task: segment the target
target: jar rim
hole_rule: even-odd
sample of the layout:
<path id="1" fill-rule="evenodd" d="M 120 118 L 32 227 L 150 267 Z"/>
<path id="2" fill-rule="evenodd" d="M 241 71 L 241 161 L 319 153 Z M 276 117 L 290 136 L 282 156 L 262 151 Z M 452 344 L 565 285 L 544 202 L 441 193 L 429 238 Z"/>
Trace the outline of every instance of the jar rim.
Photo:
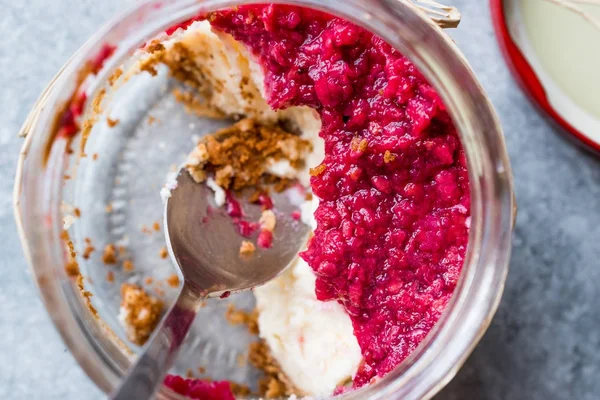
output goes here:
<path id="1" fill-rule="evenodd" d="M 445 33 L 413 5 L 396 0 L 334 0 L 324 3 L 318 0 L 275 0 L 268 3 L 286 3 L 319 9 L 355 22 L 381 37 L 408 57 L 439 92 L 456 126 L 465 150 L 471 185 L 471 225 L 468 248 L 459 282 L 451 299 L 439 321 L 417 349 L 395 369 L 374 384 L 343 396 L 347 399 L 430 398 L 451 380 L 478 342 L 489 325 L 499 303 L 508 271 L 514 207 L 511 171 L 499 121 L 485 93 L 460 51 Z M 66 256 L 59 251 L 60 217 L 42 229 L 40 225 L 43 210 L 59 215 L 58 203 L 51 193 L 57 187 L 47 180 L 52 178 L 51 166 L 42 167 L 40 154 L 61 96 L 73 90 L 73 77 L 81 66 L 112 36 L 127 35 L 138 20 L 140 14 L 150 18 L 141 40 L 152 36 L 170 25 L 198 14 L 199 9 L 213 9 L 257 2 L 250 0 L 169 0 L 149 0 L 122 13 L 102 28 L 66 63 L 41 96 L 23 127 L 28 132 L 19 160 L 14 196 L 14 207 L 22 243 L 28 261 L 33 270 L 46 307 L 67 346 L 91 379 L 106 393 L 115 388 L 124 370 L 122 365 L 112 363 L 72 311 L 68 288 L 60 283 L 61 278 L 39 264 L 41 254 L 49 251 L 58 265 L 64 265 Z M 106 67 L 120 62 L 138 42 L 134 41 L 128 47 L 119 49 Z M 62 163 L 66 150 L 54 144 L 51 162 Z M 165 391 L 164 396 L 173 397 Z"/>

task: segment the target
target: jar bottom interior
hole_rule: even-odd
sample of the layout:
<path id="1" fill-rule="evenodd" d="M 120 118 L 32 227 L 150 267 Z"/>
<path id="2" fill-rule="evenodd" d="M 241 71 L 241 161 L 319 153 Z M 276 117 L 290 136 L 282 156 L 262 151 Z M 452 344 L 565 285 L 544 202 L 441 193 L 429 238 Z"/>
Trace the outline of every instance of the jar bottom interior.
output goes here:
<path id="1" fill-rule="evenodd" d="M 222 127 L 230 125 L 231 121 L 200 118 L 187 112 L 182 104 L 177 102 L 171 91 L 180 84 L 163 73 L 155 77 L 143 75 L 135 76 L 122 88 L 114 93 L 107 108 L 107 116 L 119 123 L 111 128 L 104 119 L 96 124 L 85 147 L 87 158 L 71 157 L 71 164 L 64 173 L 70 178 L 65 181 L 64 194 L 65 214 L 78 218 L 69 231 L 79 255 L 90 253 L 87 259 L 80 257 L 79 266 L 85 281 L 85 289 L 93 293 L 93 303 L 99 315 L 124 343 L 130 343 L 118 316 L 121 300 L 120 288 L 123 283 L 137 284 L 154 294 L 160 294 L 165 302 L 165 309 L 172 304 L 179 289 L 167 282 L 176 272 L 169 258 L 164 255 L 163 206 L 160 191 L 167 177 L 185 158 L 199 136 L 213 132 Z M 231 381 L 247 385 L 255 392 L 260 372 L 246 361 L 249 344 L 258 339 L 243 326 L 233 326 L 225 317 L 230 303 L 238 309 L 250 312 L 254 307 L 254 296 L 250 292 L 234 295 L 225 300 L 210 299 L 200 311 L 173 369 L 173 374 Z M 116 260 L 107 264 L 105 259 L 107 246 L 113 246 L 116 252 Z M 80 142 L 72 142 L 73 151 L 79 151 Z M 132 349 L 137 352 L 141 348 L 132 344 Z M 123 265 L 130 261 L 133 265 Z"/>

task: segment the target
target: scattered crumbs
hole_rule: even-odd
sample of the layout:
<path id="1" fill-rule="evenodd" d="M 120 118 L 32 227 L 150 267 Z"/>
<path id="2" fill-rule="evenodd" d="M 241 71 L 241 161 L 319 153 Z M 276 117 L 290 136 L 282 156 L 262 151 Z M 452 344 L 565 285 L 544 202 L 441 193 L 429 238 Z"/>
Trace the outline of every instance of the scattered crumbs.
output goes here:
<path id="1" fill-rule="evenodd" d="M 71 178 L 71 176 L 67 174 L 63 175 L 63 178 L 66 180 L 70 180 Z"/>
<path id="2" fill-rule="evenodd" d="M 289 380 L 282 371 L 281 368 L 272 356 L 268 347 L 265 342 L 261 340 L 262 341 L 250 343 L 248 358 L 250 364 L 264 372 L 265 376 L 259 380 L 259 395 L 267 399 L 279 398 L 292 395 L 297 392 Z"/>
<path id="3" fill-rule="evenodd" d="M 313 194 L 311 192 L 307 192 L 309 193 L 306 193 L 305 198 L 306 201 L 311 201 L 313 198 Z"/>
<path id="4" fill-rule="evenodd" d="M 168 257 L 168 251 L 166 247 L 162 247 L 159 252 L 159 254 L 160 258 L 165 259 Z"/>
<path id="5" fill-rule="evenodd" d="M 75 217 L 80 218 L 81 216 L 81 210 L 79 208 L 75 207 L 74 209 L 74 213 Z"/>
<path id="6" fill-rule="evenodd" d="M 233 304 L 229 304 L 225 316 L 227 320 L 231 325 L 236 326 L 241 324 L 245 325 L 250 333 L 254 335 L 258 335 L 259 331 L 257 319 L 258 319 L 258 311 L 254 310 L 251 312 L 247 312 L 243 310 L 236 309 Z"/>
<path id="7" fill-rule="evenodd" d="M 105 212 L 107 213 L 111 213 L 113 210 L 113 206 L 111 202 L 110 204 L 108 204 L 105 208 Z"/>
<path id="8" fill-rule="evenodd" d="M 177 88 L 173 90 L 173 95 L 178 102 L 184 105 L 186 112 L 200 117 L 216 119 L 225 119 L 225 114 L 216 107 L 211 105 L 201 97 L 189 91 L 185 91 Z"/>
<path id="9" fill-rule="evenodd" d="M 106 120 L 109 127 L 112 128 L 118 125 L 120 121 L 118 120 L 120 119 L 112 119 L 109 117 L 108 116 Z"/>
<path id="10" fill-rule="evenodd" d="M 154 278 L 149 276 L 144 279 L 144 283 L 148 285 L 152 285 L 153 281 L 154 283 Z"/>
<path id="11" fill-rule="evenodd" d="M 123 71 L 121 68 L 117 68 L 112 74 L 109 78 L 109 82 L 110 86 L 113 86 L 115 83 L 123 73 Z"/>
<path id="12" fill-rule="evenodd" d="M 130 260 L 125 260 L 123 263 L 123 268 L 124 272 L 130 272 L 134 270 L 134 265 L 132 261 Z"/>
<path id="13" fill-rule="evenodd" d="M 186 372 L 186 377 L 189 378 L 194 378 L 194 371 L 190 368 L 188 368 Z"/>
<path id="14" fill-rule="evenodd" d="M 150 115 L 149 114 L 148 121 L 148 125 L 153 125 L 156 121 L 157 123 L 157 119 L 154 116 Z"/>
<path id="15" fill-rule="evenodd" d="M 198 367 L 197 370 L 199 374 L 204 374 L 206 372 L 206 368 L 204 367 Z"/>
<path id="16" fill-rule="evenodd" d="M 104 249 L 104 253 L 102 259 L 105 264 L 110 264 L 108 265 L 116 264 L 117 260 L 116 253 L 116 249 L 114 245 L 115 244 L 107 244 Z"/>
<path id="17" fill-rule="evenodd" d="M 179 287 L 179 277 L 175 274 L 173 274 L 167 278 L 166 281 L 166 282 L 170 287 L 175 288 Z"/>
<path id="18" fill-rule="evenodd" d="M 115 281 L 115 276 L 113 271 L 108 271 L 107 274 L 106 278 L 107 282 L 112 283 Z"/>
<path id="19" fill-rule="evenodd" d="M 145 50 L 149 53 L 152 54 L 157 52 L 161 52 L 165 51 L 165 47 L 158 39 L 154 39 L 147 45 Z"/>
<path id="20" fill-rule="evenodd" d="M 395 160 L 397 156 L 389 151 L 390 150 L 386 150 L 384 154 L 384 162 L 387 163 L 391 162 Z"/>
<path id="21" fill-rule="evenodd" d="M 89 259 L 91 255 L 95 250 L 95 247 L 92 245 L 90 240 L 88 239 L 90 238 L 86 238 L 86 245 L 82 254 L 82 257 L 85 259 Z"/>
<path id="22" fill-rule="evenodd" d="M 96 317 L 98 317 L 97 311 L 94 306 L 93 306 L 91 301 L 92 293 L 88 291 L 85 290 L 83 282 L 83 277 L 80 273 L 77 278 L 77 285 L 79 290 L 81 294 L 84 298 L 86 303 L 86 305 L 92 314 Z"/>
<path id="23" fill-rule="evenodd" d="M 164 306 L 163 302 L 147 293 L 139 286 L 125 283 L 121 287 L 121 295 L 122 299 L 119 318 L 126 328 L 126 333 L 129 340 L 134 343 L 141 346 L 145 343 L 160 320 L 161 314 Z"/>
<path id="24" fill-rule="evenodd" d="M 232 393 L 233 393 L 236 398 L 248 398 L 252 393 L 251 389 L 246 385 L 230 381 L 230 385 Z"/>
<path id="25" fill-rule="evenodd" d="M 98 158 L 98 153 L 93 153 L 92 157 L 93 161 L 96 161 Z"/>
<path id="26" fill-rule="evenodd" d="M 68 276 L 73 277 L 79 276 L 80 272 L 79 267 L 77 262 L 74 258 L 70 257 L 65 266 L 65 270 Z"/>
<path id="27" fill-rule="evenodd" d="M 155 293 L 159 296 L 164 297 L 165 293 L 166 292 L 162 289 L 158 287 L 154 287 L 153 289 Z"/>
<path id="28" fill-rule="evenodd" d="M 248 241 L 242 241 L 239 252 L 241 256 L 247 256 L 251 255 L 255 252 L 256 248 L 254 244 L 252 242 Z"/>
<path id="29" fill-rule="evenodd" d="M 118 249 L 118 255 L 121 257 L 125 257 L 127 254 L 127 248 L 125 246 L 121 245 L 119 245 L 117 249 Z"/>
<path id="30" fill-rule="evenodd" d="M 160 224 L 158 221 L 155 221 L 152 226 L 153 230 L 158 232 L 161 229 Z"/>

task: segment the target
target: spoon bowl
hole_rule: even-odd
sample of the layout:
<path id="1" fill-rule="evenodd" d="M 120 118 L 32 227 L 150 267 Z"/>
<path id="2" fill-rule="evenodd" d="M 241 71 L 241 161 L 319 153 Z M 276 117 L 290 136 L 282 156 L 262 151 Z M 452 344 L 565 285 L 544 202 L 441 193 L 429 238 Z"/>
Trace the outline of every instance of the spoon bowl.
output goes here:
<path id="1" fill-rule="evenodd" d="M 226 210 L 216 204 L 214 191 L 205 185 L 196 183 L 188 173 L 180 173 L 177 180 L 177 186 L 167 201 L 165 212 L 165 229 L 169 253 L 183 275 L 183 280 L 198 285 L 199 291 L 215 296 L 220 295 L 225 291 L 234 292 L 250 289 L 271 280 L 284 270 L 296 257 L 301 247 L 305 244 L 309 228 L 291 216 L 293 212 L 300 210 L 290 191 L 272 194 L 271 198 L 274 204 L 273 212 L 276 216 L 276 223 L 271 247 L 266 250 L 257 245 L 253 254 L 246 256 L 240 256 L 240 248 L 244 240 L 256 243 L 256 237 L 259 232 L 258 223 L 262 210 L 260 205 L 243 202 L 244 218 L 228 216 Z M 255 232 L 247 239 L 240 234 L 239 221 L 255 225 Z"/>

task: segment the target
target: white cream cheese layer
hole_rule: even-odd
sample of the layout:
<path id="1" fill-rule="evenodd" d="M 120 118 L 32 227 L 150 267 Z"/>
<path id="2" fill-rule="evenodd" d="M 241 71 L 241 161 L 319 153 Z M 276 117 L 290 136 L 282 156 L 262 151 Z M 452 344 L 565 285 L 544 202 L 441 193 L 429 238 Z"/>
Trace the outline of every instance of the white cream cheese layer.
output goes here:
<path id="1" fill-rule="evenodd" d="M 264 339 L 284 372 L 298 389 L 309 395 L 330 395 L 338 385 L 352 377 L 356 372 L 362 357 L 357 341 L 354 335 L 350 319 L 342 307 L 336 302 L 320 302 L 315 295 L 315 277 L 313 271 L 302 259 L 298 259 L 292 267 L 283 275 L 261 287 L 254 289 L 259 315 L 260 336 Z"/>

